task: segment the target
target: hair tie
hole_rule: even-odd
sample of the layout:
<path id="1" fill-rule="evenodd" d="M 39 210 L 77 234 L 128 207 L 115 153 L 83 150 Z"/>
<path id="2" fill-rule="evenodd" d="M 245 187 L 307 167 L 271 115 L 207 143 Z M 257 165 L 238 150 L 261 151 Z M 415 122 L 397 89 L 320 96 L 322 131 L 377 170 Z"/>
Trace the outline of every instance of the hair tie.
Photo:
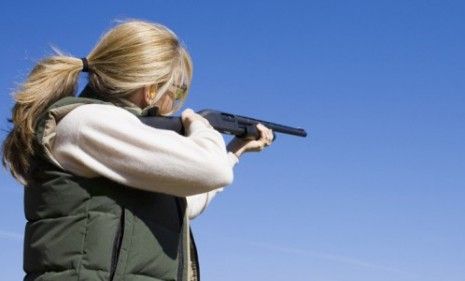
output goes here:
<path id="1" fill-rule="evenodd" d="M 82 72 L 88 72 L 90 71 L 87 58 L 86 57 L 82 57 L 84 58 L 81 58 L 83 65 Z"/>

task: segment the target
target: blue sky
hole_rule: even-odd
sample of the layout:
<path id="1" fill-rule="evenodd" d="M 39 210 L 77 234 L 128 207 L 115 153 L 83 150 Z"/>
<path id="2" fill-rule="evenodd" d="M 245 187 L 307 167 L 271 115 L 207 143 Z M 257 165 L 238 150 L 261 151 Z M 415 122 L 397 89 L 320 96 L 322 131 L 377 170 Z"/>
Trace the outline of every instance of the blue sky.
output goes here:
<path id="1" fill-rule="evenodd" d="M 9 95 L 16 84 L 22 81 L 36 60 L 51 53 L 50 46 L 55 46 L 78 57 L 87 55 L 102 33 L 113 25 L 115 19 L 138 18 L 162 23 L 174 30 L 187 46 L 194 60 L 194 79 L 187 106 L 196 110 L 212 108 L 305 128 L 310 134 L 306 139 L 281 135 L 269 149 L 259 154 L 244 155 L 235 169 L 235 181 L 193 224 L 200 253 L 203 280 L 225 280 L 408 281 L 465 281 L 465 148 L 465 78 L 465 3 L 461 1 L 181 1 L 81 1 L 77 2 L 41 1 L 2 1 L 0 14 L 2 73 L 0 77 L 0 141 L 5 138 L 12 102 Z M 2 267 L 2 280 L 20 280 L 22 276 L 22 235 L 25 222 L 22 203 L 22 188 L 3 170 L 0 179 L 0 263 Z"/>

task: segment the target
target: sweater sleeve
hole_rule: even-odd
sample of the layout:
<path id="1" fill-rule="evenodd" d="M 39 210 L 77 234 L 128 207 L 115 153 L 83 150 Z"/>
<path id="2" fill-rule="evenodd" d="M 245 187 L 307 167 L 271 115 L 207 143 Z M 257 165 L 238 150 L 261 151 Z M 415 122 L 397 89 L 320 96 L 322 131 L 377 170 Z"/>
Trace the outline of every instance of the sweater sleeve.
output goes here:
<path id="1" fill-rule="evenodd" d="M 199 215 L 205 210 L 216 195 L 224 190 L 224 188 L 220 188 L 208 192 L 195 195 L 189 196 L 187 198 L 188 213 L 189 219 L 193 219 Z M 231 152 L 228 153 L 229 160 L 231 167 L 234 167 L 239 161 L 237 157 Z"/>
<path id="2" fill-rule="evenodd" d="M 206 193 L 231 184 L 233 179 L 233 172 L 231 163 L 221 134 L 201 121 L 194 121 L 186 131 L 186 136 L 182 136 L 172 131 L 153 128 L 145 125 L 135 116 L 123 109 L 112 105 L 91 104 L 80 106 L 69 113 L 57 124 L 55 140 L 52 149 L 52 155 L 64 169 L 84 177 L 93 177 L 102 176 L 131 187 L 178 196 L 185 196 Z"/>

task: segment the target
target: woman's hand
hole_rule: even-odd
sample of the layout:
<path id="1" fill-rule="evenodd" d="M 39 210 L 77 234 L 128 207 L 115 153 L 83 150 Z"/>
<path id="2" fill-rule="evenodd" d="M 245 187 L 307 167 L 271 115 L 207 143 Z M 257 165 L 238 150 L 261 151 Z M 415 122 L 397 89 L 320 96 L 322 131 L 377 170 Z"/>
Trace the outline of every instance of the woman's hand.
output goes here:
<path id="1" fill-rule="evenodd" d="M 274 136 L 272 130 L 267 128 L 262 124 L 257 124 L 257 128 L 260 133 L 260 138 L 257 140 L 244 139 L 235 137 L 231 141 L 227 146 L 227 150 L 233 152 L 238 158 L 242 153 L 249 152 L 256 152 L 261 151 L 272 143 Z M 196 113 L 191 109 L 188 108 L 183 111 L 181 115 L 182 120 L 184 128 L 188 128 L 195 121 L 200 121 L 204 123 L 207 127 L 212 128 L 212 127 L 208 120 L 202 116 Z"/>
<path id="2" fill-rule="evenodd" d="M 262 151 L 266 147 L 270 146 L 273 140 L 274 136 L 272 130 L 268 128 L 261 124 L 257 124 L 256 126 L 260 133 L 260 138 L 257 140 L 242 139 L 236 137 L 231 140 L 227 147 L 227 150 L 232 152 L 238 157 L 245 152 L 253 152 Z"/>
<path id="3" fill-rule="evenodd" d="M 184 128 L 189 128 L 190 126 L 193 122 L 198 120 L 203 122 L 203 123 L 207 125 L 207 127 L 212 128 L 212 127 L 208 120 L 206 119 L 202 116 L 194 112 L 192 109 L 188 108 L 182 112 L 181 117 Z"/>

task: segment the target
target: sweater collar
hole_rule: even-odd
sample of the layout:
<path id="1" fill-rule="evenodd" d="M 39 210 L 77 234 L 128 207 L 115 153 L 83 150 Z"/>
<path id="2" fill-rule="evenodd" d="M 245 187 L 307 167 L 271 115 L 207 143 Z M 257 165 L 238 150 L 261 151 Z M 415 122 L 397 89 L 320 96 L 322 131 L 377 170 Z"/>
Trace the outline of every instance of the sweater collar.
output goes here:
<path id="1" fill-rule="evenodd" d="M 85 88 L 81 92 L 79 95 L 80 98 L 94 99 L 106 102 L 111 103 L 116 106 L 121 107 L 132 113 L 137 116 L 154 116 L 158 115 L 158 108 L 155 106 L 149 106 L 145 108 L 141 108 L 135 104 L 128 100 L 123 98 L 117 99 L 110 99 L 104 95 L 99 95 L 88 83 Z"/>

